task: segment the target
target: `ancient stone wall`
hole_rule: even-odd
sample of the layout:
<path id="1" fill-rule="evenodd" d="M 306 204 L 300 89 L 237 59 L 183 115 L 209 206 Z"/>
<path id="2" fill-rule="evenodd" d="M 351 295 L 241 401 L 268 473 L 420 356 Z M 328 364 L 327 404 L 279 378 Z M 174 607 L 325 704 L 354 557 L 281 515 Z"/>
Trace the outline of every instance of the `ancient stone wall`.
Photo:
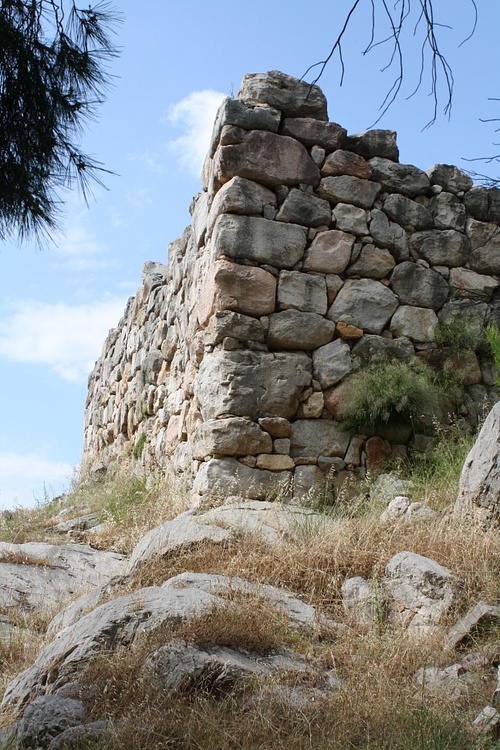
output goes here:
<path id="1" fill-rule="evenodd" d="M 84 463 L 117 462 L 130 455 L 143 469 L 173 467 L 192 481 L 194 494 L 240 494 L 260 498 L 285 482 L 298 496 L 333 472 L 339 482 L 347 471 L 362 471 L 381 456 L 403 456 L 410 441 L 425 444 L 423 436 L 399 430 L 376 435 L 347 433 L 338 422 L 345 379 L 379 352 L 407 360 L 417 356 L 435 366 L 447 356 L 461 372 L 462 388 L 452 408 L 472 420 L 482 401 L 496 398 L 494 369 L 471 349 L 459 356 L 436 346 L 437 326 L 457 316 L 477 329 L 477 341 L 486 322 L 497 318 L 496 297 L 500 276 L 500 190 L 474 186 L 468 174 L 442 163 L 426 171 L 400 163 L 395 132 L 376 130 L 349 136 L 341 126 L 328 121 L 326 101 L 320 89 L 276 72 L 246 76 L 237 97 L 226 99 L 219 110 L 202 176 L 203 191 L 191 202 L 192 225 L 168 249 L 168 264 L 145 263 L 142 288 L 129 302 L 119 326 L 110 332 L 90 379 L 85 419 Z"/>

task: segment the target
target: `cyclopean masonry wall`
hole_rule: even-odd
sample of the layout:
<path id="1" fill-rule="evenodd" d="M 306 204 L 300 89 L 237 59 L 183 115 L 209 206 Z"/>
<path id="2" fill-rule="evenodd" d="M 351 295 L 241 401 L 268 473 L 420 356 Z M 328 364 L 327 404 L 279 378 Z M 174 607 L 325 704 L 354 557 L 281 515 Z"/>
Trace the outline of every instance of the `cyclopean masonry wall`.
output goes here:
<path id="1" fill-rule="evenodd" d="M 327 103 L 320 89 L 275 71 L 245 76 L 238 97 L 224 100 L 216 118 L 211 145 L 202 173 L 203 192 L 191 202 L 192 225 L 168 249 L 168 264 L 145 263 L 142 287 L 128 303 L 122 320 L 109 334 L 90 378 L 85 420 L 84 464 L 117 463 L 130 456 L 145 470 L 171 466 L 191 481 L 195 497 L 215 493 L 263 498 L 285 482 L 298 497 L 333 472 L 338 483 L 351 471 L 361 472 L 383 457 L 404 455 L 409 441 L 426 442 L 406 429 L 375 436 L 348 434 L 337 421 L 344 379 L 379 352 L 407 360 L 417 355 L 433 365 L 447 356 L 460 368 L 464 389 L 455 410 L 473 420 L 484 401 L 497 399 L 494 368 L 480 363 L 473 350 L 457 356 L 436 347 L 436 325 L 459 314 L 480 331 L 487 320 L 498 318 L 495 296 L 500 280 L 500 190 L 473 185 L 469 176 L 455 167 L 439 164 L 426 171 L 399 163 L 395 132 L 375 130 L 352 136 L 327 117 Z"/>

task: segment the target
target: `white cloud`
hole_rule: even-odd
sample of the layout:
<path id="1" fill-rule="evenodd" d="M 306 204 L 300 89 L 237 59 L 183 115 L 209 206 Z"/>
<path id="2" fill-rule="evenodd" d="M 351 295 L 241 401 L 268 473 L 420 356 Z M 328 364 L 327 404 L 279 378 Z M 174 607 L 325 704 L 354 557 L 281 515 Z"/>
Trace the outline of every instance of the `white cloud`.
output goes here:
<path id="1" fill-rule="evenodd" d="M 126 193 L 126 199 L 128 203 L 132 208 L 136 210 L 140 210 L 148 205 L 153 205 L 153 201 L 150 196 L 148 190 L 145 188 L 137 188 L 134 190 Z"/>
<path id="2" fill-rule="evenodd" d="M 72 305 L 62 302 L 52 304 L 30 300 L 16 302 L 13 311 L 0 322 L 0 355 L 11 361 L 27 363 L 44 364 L 63 379 L 75 382 L 83 382 L 100 354 L 104 340 L 110 328 L 116 326 L 124 311 L 126 299 L 114 297 L 86 304 Z"/>
<path id="3" fill-rule="evenodd" d="M 61 492 L 65 486 L 69 485 L 73 472 L 73 467 L 65 463 L 48 459 L 37 453 L 20 454 L 0 452 L 0 509 L 33 506 L 38 502 Z"/>
<path id="4" fill-rule="evenodd" d="M 55 239 L 55 244 L 50 246 L 50 250 L 59 260 L 62 265 L 72 271 L 79 271 L 98 268 L 104 268 L 116 265 L 116 261 L 109 257 L 110 249 L 102 240 L 97 237 L 90 223 L 93 219 L 93 215 L 87 206 L 82 205 L 82 200 L 72 194 L 66 202 L 66 218 L 64 222 L 64 228 L 60 236 Z"/>
<path id="5" fill-rule="evenodd" d="M 170 108 L 168 117 L 169 121 L 182 127 L 186 132 L 175 140 L 170 141 L 169 145 L 178 155 L 181 165 L 198 176 L 202 167 L 210 142 L 215 115 L 225 95 L 220 92 L 212 90 L 194 91 Z"/>
<path id="6" fill-rule="evenodd" d="M 150 171 L 158 175 L 164 174 L 165 168 L 160 154 L 146 150 L 144 152 L 129 155 L 129 161 L 138 162 L 145 166 Z"/>

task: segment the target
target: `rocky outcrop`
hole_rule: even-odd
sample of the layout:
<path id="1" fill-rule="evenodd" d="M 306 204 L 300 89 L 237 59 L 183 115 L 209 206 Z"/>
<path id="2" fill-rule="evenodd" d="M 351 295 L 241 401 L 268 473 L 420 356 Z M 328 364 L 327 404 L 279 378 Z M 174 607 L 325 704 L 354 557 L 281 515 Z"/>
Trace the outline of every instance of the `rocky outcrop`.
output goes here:
<path id="1" fill-rule="evenodd" d="M 88 713 L 88 706 L 95 702 L 95 687 L 86 685 L 82 675 L 93 661 L 141 645 L 137 680 L 150 697 L 200 694 L 218 698 L 254 688 L 251 700 L 278 698 L 281 705 L 303 710 L 329 698 L 334 691 L 350 689 L 348 673 L 338 674 L 334 660 L 321 658 L 325 644 L 346 637 L 350 643 L 362 631 L 385 632 L 407 640 L 442 637 L 444 620 L 457 600 L 459 581 L 447 568 L 430 559 L 405 550 L 390 558 L 382 575 L 374 575 L 368 580 L 360 576 L 342 579 L 340 570 L 335 574 L 345 610 L 326 608 L 324 613 L 287 589 L 239 577 L 212 573 L 182 572 L 158 585 L 129 590 L 159 558 L 190 550 L 196 545 L 233 544 L 235 550 L 242 534 L 250 534 L 258 544 L 278 548 L 287 539 L 306 539 L 319 527 L 330 545 L 341 531 L 337 519 L 296 505 L 235 501 L 229 505 L 185 513 L 151 531 L 138 544 L 127 562 L 114 569 L 122 574 L 99 586 L 99 577 L 93 578 L 93 590 L 63 607 L 49 625 L 45 640 L 35 661 L 9 683 L 3 695 L 2 710 L 12 723 L 0 730 L 0 747 L 12 750 L 54 750 L 75 745 L 106 746 L 106 736 L 117 731 L 120 720 Z M 468 655 L 446 667 L 427 665 L 414 676 L 420 688 L 436 693 L 445 690 L 460 700 L 482 678 L 477 673 L 478 664 L 488 678 L 498 650 L 496 646 L 490 654 Z M 238 642 L 238 632 L 228 644 L 226 631 L 213 639 L 213 617 L 219 610 L 224 620 L 242 615 L 237 606 L 263 607 L 272 617 L 269 636 L 284 627 L 290 637 L 287 644 L 273 640 L 271 648 L 258 638 L 246 646 Z M 444 634 L 443 647 L 448 651 L 458 646 L 484 622 L 499 620 L 500 608 L 481 602 Z M 377 488 L 394 502 L 409 499 L 394 496 L 394 488 L 408 487 L 387 475 Z M 312 637 L 318 644 L 319 659 L 314 657 L 314 646 L 302 653 L 293 646 Z M 283 434 L 284 421 L 264 423 L 276 434 Z M 198 637 L 193 619 L 209 616 Z M 72 555 L 89 555 L 85 546 L 70 545 Z M 32 613 L 44 612 L 43 601 L 32 602 Z M 32 571 L 20 558 L 10 564 Z M 491 703 L 496 706 L 498 687 Z M 69 553 L 63 546 L 61 557 Z"/>
<path id="2" fill-rule="evenodd" d="M 145 263 L 142 288 L 129 302 L 121 322 L 109 334 L 90 380 L 86 411 L 84 460 L 87 464 L 119 462 L 132 455 L 138 467 L 163 469 L 169 464 L 193 483 L 195 496 L 242 494 L 255 499 L 269 499 L 270 493 L 302 496 L 326 479 L 334 457 L 336 478 L 373 467 L 366 434 L 350 435 L 339 424 L 339 386 L 378 355 L 423 359 L 436 369 L 454 373 L 459 387 L 451 390 L 446 408 L 474 422 L 484 403 L 497 400 L 493 367 L 478 351 L 486 323 L 499 317 L 496 298 L 500 285 L 498 190 L 474 186 L 469 176 L 455 167 L 439 164 L 426 171 L 400 162 L 394 131 L 378 130 L 352 136 L 328 118 L 325 98 L 320 89 L 275 71 L 245 76 L 238 97 L 226 100 L 219 110 L 202 176 L 202 192 L 191 202 L 192 225 L 168 249 L 168 264 Z M 474 332 L 473 344 L 459 358 L 448 340 L 443 342 L 442 329 L 457 322 Z M 378 458 L 403 457 L 409 440 L 420 441 L 409 429 L 387 437 Z M 280 436 L 266 426 L 266 419 L 285 420 Z"/>
<path id="3" fill-rule="evenodd" d="M 240 591 L 244 594 L 264 597 L 285 614 L 290 623 L 298 627 L 313 627 L 321 625 L 335 629 L 337 624 L 317 614 L 314 607 L 306 604 L 285 591 L 268 585 L 259 586 L 237 578 L 218 575 L 184 573 L 166 581 L 162 586 L 143 588 L 133 593 L 113 599 L 97 607 L 71 624 L 60 630 L 56 638 L 43 649 L 33 665 L 19 675 L 6 689 L 2 704 L 22 707 L 44 693 L 58 693 L 77 678 L 79 672 L 97 655 L 104 649 L 110 651 L 132 644 L 138 637 L 158 629 L 163 624 L 177 624 L 216 607 L 223 607 L 226 594 Z"/>
<path id="4" fill-rule="evenodd" d="M 44 543 L 14 544 L 0 541 L 0 607 L 3 612 L 13 611 L 17 614 L 27 615 L 35 609 L 46 615 L 74 596 L 79 596 L 87 590 L 102 586 L 124 571 L 124 557 L 116 553 L 96 550 L 88 546 L 75 544 L 63 545 L 52 545 Z"/>
<path id="5" fill-rule="evenodd" d="M 462 515 L 474 515 L 487 522 L 500 523 L 500 404 L 496 404 L 490 412 L 472 448 L 467 457 L 461 474 L 458 494 L 455 505 L 455 511 Z"/>

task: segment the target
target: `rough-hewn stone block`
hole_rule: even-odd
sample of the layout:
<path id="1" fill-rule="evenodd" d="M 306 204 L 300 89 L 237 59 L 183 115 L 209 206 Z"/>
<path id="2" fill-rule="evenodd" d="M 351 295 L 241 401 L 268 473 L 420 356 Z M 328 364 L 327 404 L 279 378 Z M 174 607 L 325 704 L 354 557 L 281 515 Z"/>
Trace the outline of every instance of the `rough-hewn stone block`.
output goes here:
<path id="1" fill-rule="evenodd" d="M 218 260 L 212 266 L 203 288 L 198 305 L 198 318 L 201 325 L 205 325 L 215 311 L 230 310 L 257 317 L 271 313 L 275 310 L 276 280 L 272 274 L 259 267 L 240 265 L 224 260 Z"/>
<path id="2" fill-rule="evenodd" d="M 281 136 L 265 131 L 253 131 L 242 131 L 238 143 L 220 145 L 214 156 L 213 168 L 215 180 L 220 186 L 236 176 L 259 182 L 266 186 L 306 184 L 317 186 L 320 179 L 320 171 L 303 145 L 294 139 L 287 136 Z"/>
<path id="3" fill-rule="evenodd" d="M 263 218 L 231 215 L 221 215 L 216 222 L 212 239 L 212 248 L 215 258 L 223 255 L 240 260 L 245 259 L 259 263 L 272 265 L 278 268 L 291 268 L 302 258 L 307 242 L 307 232 L 306 227 L 267 220 Z"/>
<path id="4" fill-rule="evenodd" d="M 283 117 L 310 117 L 320 120 L 328 120 L 326 98 L 319 87 L 280 72 L 276 70 L 264 73 L 245 74 L 237 96 L 245 101 L 264 103 L 281 110 Z"/>

